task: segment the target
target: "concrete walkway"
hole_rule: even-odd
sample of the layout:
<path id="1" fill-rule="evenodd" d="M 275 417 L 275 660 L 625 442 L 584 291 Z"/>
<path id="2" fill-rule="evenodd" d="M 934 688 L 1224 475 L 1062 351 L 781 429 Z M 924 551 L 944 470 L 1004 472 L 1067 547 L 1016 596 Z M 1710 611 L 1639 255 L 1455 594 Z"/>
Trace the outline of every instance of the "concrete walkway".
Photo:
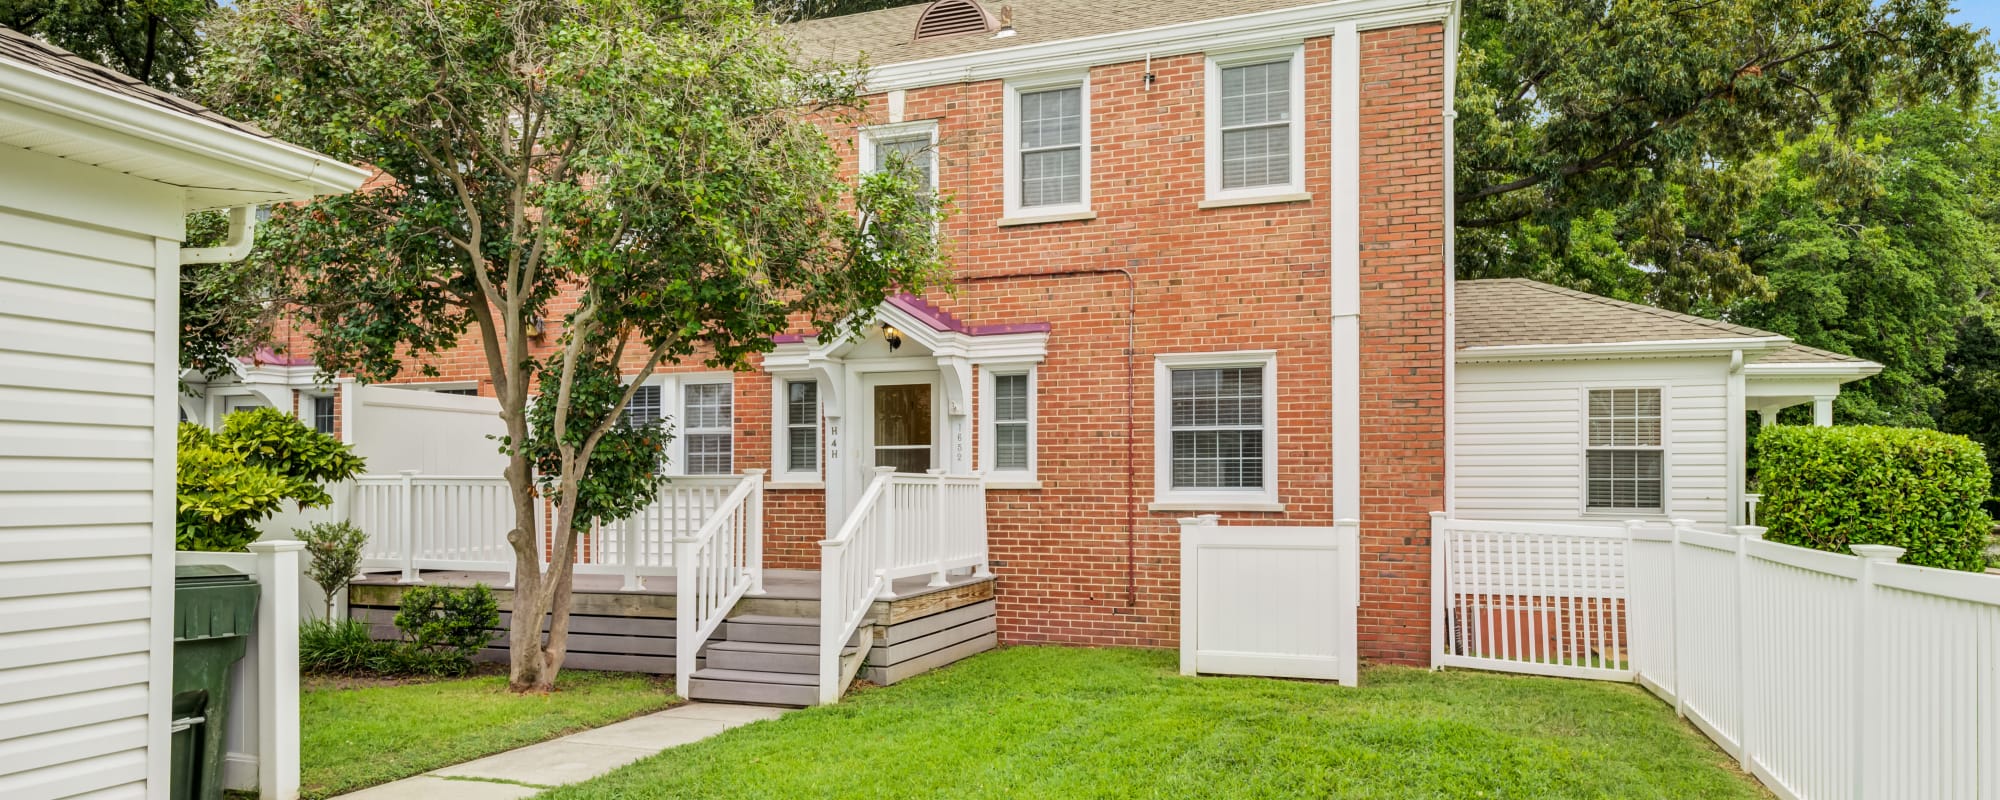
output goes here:
<path id="1" fill-rule="evenodd" d="M 333 800 L 514 800 L 528 797 L 548 788 L 584 781 L 669 748 L 703 739 L 734 727 L 780 716 L 782 709 L 727 704 L 689 703 L 675 708 L 505 752 L 344 795 Z"/>

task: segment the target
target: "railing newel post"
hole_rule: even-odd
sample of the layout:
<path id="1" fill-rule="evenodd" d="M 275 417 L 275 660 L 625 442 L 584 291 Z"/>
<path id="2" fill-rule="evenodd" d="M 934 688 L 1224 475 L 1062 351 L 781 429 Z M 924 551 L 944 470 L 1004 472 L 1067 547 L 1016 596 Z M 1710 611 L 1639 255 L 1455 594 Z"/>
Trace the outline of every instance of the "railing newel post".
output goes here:
<path id="1" fill-rule="evenodd" d="M 692 564 L 692 551 L 693 539 L 676 535 L 671 538 L 675 568 L 675 625 L 676 629 L 675 652 L 676 693 L 683 699 L 687 698 L 691 685 L 691 675 L 698 659 L 698 645 L 695 638 L 696 622 L 694 607 L 699 605 L 697 569 L 688 569 Z"/>
<path id="2" fill-rule="evenodd" d="M 1679 638 L 1679 633 L 1684 627 L 1680 619 L 1682 605 L 1678 597 L 1682 558 L 1684 549 L 1682 531 L 1693 526 L 1693 519 L 1671 519 L 1672 531 L 1672 548 L 1669 562 L 1670 574 L 1671 626 L 1672 661 L 1674 675 L 1671 688 L 1675 711 L 1678 717 L 1686 718 L 1686 712 L 1684 695 L 1680 688 L 1681 680 L 1685 673 L 1684 651 Z"/>
<path id="3" fill-rule="evenodd" d="M 879 510 L 877 518 L 882 534 L 871 549 L 866 567 L 868 574 L 880 574 L 883 579 L 879 597 L 886 600 L 896 598 L 890 561 L 901 548 L 898 538 L 903 532 L 897 512 L 901 500 L 899 487 L 894 478 L 894 467 L 877 466 L 875 480 L 882 483 L 882 491 L 877 501 Z"/>
<path id="4" fill-rule="evenodd" d="M 1431 523 L 1430 552 L 1431 624 L 1432 655 L 1430 667 L 1432 671 L 1441 670 L 1443 657 L 1447 654 L 1447 642 L 1451 639 L 1448 627 L 1452 624 L 1447 607 L 1446 567 L 1445 560 L 1448 556 L 1445 540 L 1448 530 L 1447 513 L 1443 511 L 1433 511 L 1429 513 Z"/>
<path id="5" fill-rule="evenodd" d="M 415 563 L 416 543 L 414 477 L 418 474 L 418 470 L 401 470 L 400 475 L 400 528 L 401 572 L 400 583 L 417 583 L 422 582 Z"/>
<path id="6" fill-rule="evenodd" d="M 764 531 L 764 470 L 753 469 L 745 471 L 749 480 L 754 481 L 750 502 L 750 528 L 748 536 L 746 561 L 748 566 L 750 585 L 747 595 L 762 595 L 766 593 L 764 587 L 763 545 Z"/>
<path id="7" fill-rule="evenodd" d="M 928 472 L 932 482 L 934 528 L 925 540 L 930 544 L 934 561 L 931 580 L 928 585 L 931 589 L 950 585 L 946 573 L 946 566 L 949 519 L 947 513 L 945 470 L 932 468 Z"/>
<path id="8" fill-rule="evenodd" d="M 973 575 L 979 578 L 991 578 L 990 561 L 989 537 L 987 514 L 987 479 L 984 471 L 974 471 L 973 475 L 976 480 L 975 506 L 977 562 Z"/>

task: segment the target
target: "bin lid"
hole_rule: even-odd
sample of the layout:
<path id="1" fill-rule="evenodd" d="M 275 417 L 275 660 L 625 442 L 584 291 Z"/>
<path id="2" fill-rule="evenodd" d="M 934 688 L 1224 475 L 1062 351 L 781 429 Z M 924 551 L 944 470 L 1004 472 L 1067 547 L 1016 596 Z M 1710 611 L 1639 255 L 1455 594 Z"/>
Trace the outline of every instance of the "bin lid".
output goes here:
<path id="1" fill-rule="evenodd" d="M 176 565 L 175 570 L 175 581 L 177 586 L 203 586 L 248 583 L 254 582 L 252 576 L 226 566 L 217 564 L 199 564 L 197 565 Z"/>

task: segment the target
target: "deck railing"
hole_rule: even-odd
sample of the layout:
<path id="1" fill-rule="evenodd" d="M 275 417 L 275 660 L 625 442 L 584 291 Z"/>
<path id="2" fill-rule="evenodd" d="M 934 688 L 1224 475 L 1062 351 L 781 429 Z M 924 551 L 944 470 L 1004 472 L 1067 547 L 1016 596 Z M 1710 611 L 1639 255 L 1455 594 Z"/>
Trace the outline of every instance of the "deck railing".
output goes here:
<path id="1" fill-rule="evenodd" d="M 739 599 L 748 594 L 762 594 L 762 558 L 763 470 L 749 470 L 692 534 L 674 536 L 672 562 L 676 570 L 676 693 L 687 698 L 701 646 L 713 634 Z"/>
<path id="2" fill-rule="evenodd" d="M 395 474 L 362 476 L 351 485 L 347 518 L 367 534 L 361 568 L 368 570 L 398 569 L 404 582 L 419 582 L 421 569 L 441 569 L 506 572 L 511 582 L 515 554 L 505 535 L 515 526 L 515 511 L 510 487 L 504 477 L 435 475 L 407 471 Z M 623 590 L 642 590 L 645 577 L 674 575 L 676 539 L 695 535 L 721 512 L 732 493 L 756 476 L 758 505 L 757 529 L 761 531 L 761 473 L 760 469 L 740 475 L 678 476 L 661 480 L 654 501 L 628 520 L 593 524 L 579 542 L 574 558 L 576 573 L 623 575 Z M 537 553 L 545 564 L 551 552 L 549 530 L 554 518 L 546 500 L 538 495 L 533 501 Z"/>
<path id="3" fill-rule="evenodd" d="M 877 473 L 835 535 L 821 542 L 820 703 L 833 703 L 842 692 L 840 652 L 865 619 L 874 600 L 895 598 L 894 581 L 901 577 L 930 575 L 930 586 L 947 586 L 950 569 L 972 568 L 980 577 L 988 574 L 985 484 L 981 475 L 947 475 L 936 469 L 925 475 L 896 474 L 890 467 L 877 467 Z"/>

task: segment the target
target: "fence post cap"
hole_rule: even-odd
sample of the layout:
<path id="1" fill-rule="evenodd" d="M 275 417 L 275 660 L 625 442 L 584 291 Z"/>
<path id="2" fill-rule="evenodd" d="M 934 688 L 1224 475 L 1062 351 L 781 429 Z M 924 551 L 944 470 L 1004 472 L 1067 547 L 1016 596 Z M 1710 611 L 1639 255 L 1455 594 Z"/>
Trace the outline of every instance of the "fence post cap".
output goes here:
<path id="1" fill-rule="evenodd" d="M 1759 539 L 1763 539 L 1768 529 L 1762 526 L 1748 525 L 1738 526 L 1733 528 L 1735 533 L 1746 538 Z"/>
<path id="2" fill-rule="evenodd" d="M 1628 519 L 1623 521 L 1626 528 L 1635 530 L 1643 527 L 1648 523 L 1644 520 L 1638 519 Z"/>
<path id="3" fill-rule="evenodd" d="M 885 475 L 893 473 L 896 469 L 892 466 L 876 466 L 874 469 L 875 473 L 879 475 Z"/>
<path id="4" fill-rule="evenodd" d="M 762 469 L 747 469 L 743 471 L 744 476 L 755 477 L 760 477 L 765 474 L 766 470 Z"/>
<path id="5" fill-rule="evenodd" d="M 1431 511 L 1428 512 L 1431 519 L 1436 520 L 1440 520 L 1448 518 L 1447 512 L 1443 511 Z"/>
<path id="6" fill-rule="evenodd" d="M 296 552 L 304 549 L 306 543 L 296 540 L 265 540 L 251 543 L 247 545 L 247 550 L 253 553 L 261 553 Z"/>
<path id="7" fill-rule="evenodd" d="M 1888 545 L 1870 544 L 1856 544 L 1849 547 L 1858 556 L 1866 560 L 1876 562 L 1893 562 L 1899 559 L 1905 552 L 1905 548 Z"/>
<path id="8" fill-rule="evenodd" d="M 1179 522 L 1183 527 L 1192 526 L 1216 526 L 1219 521 L 1219 515 L 1215 514 L 1202 514 L 1191 517 L 1180 518 Z"/>
<path id="9" fill-rule="evenodd" d="M 419 474 L 421 470 L 411 469 L 407 469 L 403 470 L 399 470 L 398 473 L 407 476 L 413 476 Z"/>
<path id="10" fill-rule="evenodd" d="M 1346 517 L 1348 518 L 1337 518 L 1335 521 L 1335 526 L 1341 528 L 1357 528 L 1361 525 L 1361 521 L 1357 518 Z"/>

